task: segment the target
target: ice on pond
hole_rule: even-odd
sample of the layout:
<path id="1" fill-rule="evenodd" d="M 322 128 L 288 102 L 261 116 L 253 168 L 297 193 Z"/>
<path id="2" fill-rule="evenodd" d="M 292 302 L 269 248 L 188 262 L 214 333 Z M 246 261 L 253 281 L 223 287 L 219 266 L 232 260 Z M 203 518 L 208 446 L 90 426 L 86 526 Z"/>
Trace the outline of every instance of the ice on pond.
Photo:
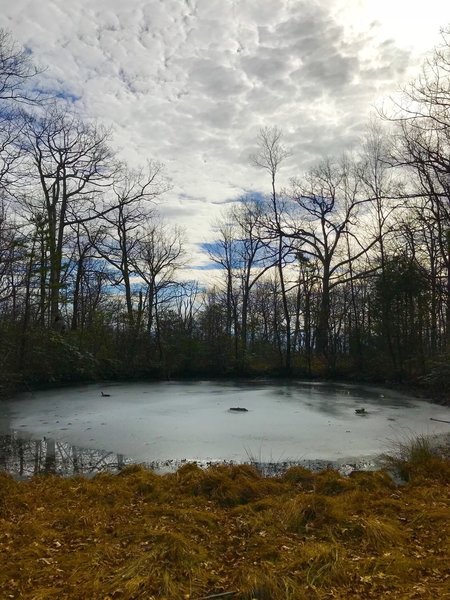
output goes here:
<path id="1" fill-rule="evenodd" d="M 325 383 L 269 382 L 173 382 L 78 386 L 29 394 L 0 403 L 0 434 L 17 439 L 39 441 L 46 437 L 68 447 L 103 452 L 110 456 L 128 457 L 132 461 L 156 464 L 189 460 L 247 462 L 255 458 L 260 462 L 275 463 L 279 462 L 352 460 L 359 457 L 373 457 L 389 449 L 393 443 L 418 435 L 429 435 L 449 432 L 449 425 L 432 419 L 450 420 L 450 409 L 387 390 L 362 386 Z M 245 407 L 248 411 L 233 411 L 229 407 Z M 0 449 L 0 469 L 6 453 Z M 363 407 L 364 415 L 354 412 Z M 102 389 L 110 396 L 101 396 Z"/>

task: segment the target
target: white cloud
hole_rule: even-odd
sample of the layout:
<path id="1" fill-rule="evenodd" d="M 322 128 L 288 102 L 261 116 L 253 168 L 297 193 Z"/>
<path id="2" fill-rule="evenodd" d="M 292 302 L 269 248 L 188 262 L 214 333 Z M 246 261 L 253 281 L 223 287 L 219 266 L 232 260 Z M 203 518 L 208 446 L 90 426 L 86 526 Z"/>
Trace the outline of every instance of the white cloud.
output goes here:
<path id="1" fill-rule="evenodd" d="M 338 153 L 355 142 L 374 103 L 397 88 L 401 78 L 409 77 L 419 62 L 419 54 L 438 41 L 437 27 L 450 21 L 450 5 L 442 0 L 430 0 L 427 5 L 383 0 L 303 0 L 128 0 L 78 0 L 69 4 L 66 0 L 0 0 L 0 26 L 9 28 L 16 38 L 32 50 L 38 63 L 49 66 L 41 77 L 49 88 L 81 97 L 77 104 L 85 114 L 115 127 L 114 139 L 122 154 L 134 163 L 151 157 L 165 163 L 174 187 L 163 203 L 168 219 L 186 224 L 192 246 L 211 237 L 208 223 L 224 202 L 247 190 L 268 188 L 263 175 L 247 163 L 260 126 L 276 125 L 285 130 L 285 141 L 295 153 L 284 172 L 286 179 L 324 154 Z"/>

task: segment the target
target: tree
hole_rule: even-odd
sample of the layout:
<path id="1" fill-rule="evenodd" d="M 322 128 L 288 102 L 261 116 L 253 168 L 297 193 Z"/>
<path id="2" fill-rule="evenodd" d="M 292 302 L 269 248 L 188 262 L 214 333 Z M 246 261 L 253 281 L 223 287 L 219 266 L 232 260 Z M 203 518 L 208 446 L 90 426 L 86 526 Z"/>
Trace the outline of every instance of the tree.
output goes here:
<path id="1" fill-rule="evenodd" d="M 403 90 L 403 95 L 388 118 L 396 125 L 392 160 L 396 165 L 407 169 L 412 176 L 409 194 L 410 199 L 419 198 L 425 200 L 428 217 L 434 223 L 440 256 L 446 271 L 446 328 L 447 346 L 450 348 L 450 180 L 450 29 L 442 31 L 442 42 L 435 50 L 431 58 L 426 61 L 419 77 Z"/>
<path id="2" fill-rule="evenodd" d="M 100 256 L 108 262 L 114 269 L 112 276 L 116 285 L 122 284 L 124 287 L 128 321 L 132 330 L 135 324 L 131 278 L 133 272 L 132 255 L 136 253 L 143 229 L 149 217 L 154 201 L 168 189 L 163 173 L 163 166 L 157 162 L 149 161 L 146 169 L 140 169 L 134 170 L 122 165 L 116 176 L 112 186 L 111 208 L 101 212 L 100 231 L 95 242 L 95 246 Z"/>
<path id="3" fill-rule="evenodd" d="M 154 326 L 155 320 L 158 321 L 158 307 L 162 300 L 161 295 L 173 289 L 175 298 L 180 295 L 181 285 L 176 279 L 176 272 L 184 265 L 186 258 L 184 247 L 184 232 L 178 227 L 170 228 L 161 218 L 152 217 L 143 225 L 141 233 L 132 252 L 131 263 L 135 271 L 146 285 L 147 322 L 146 329 L 150 335 Z M 157 327 L 157 339 L 161 339 Z M 171 294 L 170 300 L 174 299 Z"/>
<path id="4" fill-rule="evenodd" d="M 226 335 L 230 340 L 233 332 L 237 343 L 238 319 L 238 311 L 237 307 L 238 301 L 235 285 L 234 269 L 237 267 L 237 257 L 235 253 L 236 248 L 235 237 L 235 225 L 226 213 L 215 223 L 214 228 L 218 238 L 212 243 L 205 245 L 208 252 L 209 258 L 223 269 L 225 276 L 225 291 L 226 297 L 225 301 L 226 319 L 225 324 Z M 235 353 L 237 356 L 237 345 Z"/>
<path id="5" fill-rule="evenodd" d="M 276 264 L 276 254 L 264 234 L 263 217 L 265 209 L 265 205 L 259 198 L 245 197 L 238 204 L 225 213 L 222 222 L 217 226 L 221 237 L 215 243 L 207 245 L 210 257 L 213 261 L 224 267 L 226 275 L 227 299 L 227 316 L 233 311 L 235 319 L 234 327 L 235 343 L 235 358 L 244 369 L 246 369 L 248 333 L 248 318 L 251 292 L 254 286 L 263 275 Z"/>
<path id="6" fill-rule="evenodd" d="M 41 96 L 37 93 L 27 89 L 27 82 L 40 72 L 32 62 L 29 54 L 15 42 L 10 33 L 4 29 L 0 29 L 0 107 L 2 101 L 7 101 L 12 100 L 23 103 L 35 103 Z"/>
<path id="7" fill-rule="evenodd" d="M 0 192 L 7 193 L 15 178 L 14 168 L 23 154 L 20 141 L 24 122 L 23 116 L 18 107 L 25 105 L 35 105 L 40 101 L 44 100 L 42 94 L 34 92 L 29 88 L 28 83 L 40 72 L 32 62 L 28 53 L 16 43 L 8 31 L 0 28 Z"/>
<path id="8" fill-rule="evenodd" d="M 367 226 L 372 230 L 372 234 L 376 241 L 370 260 L 371 264 L 379 267 L 379 275 L 383 281 L 385 274 L 387 249 L 391 240 L 395 237 L 395 217 L 404 203 L 402 199 L 404 188 L 402 174 L 397 172 L 390 163 L 390 149 L 391 143 L 385 132 L 378 123 L 372 121 L 362 141 L 362 145 L 357 166 L 357 173 L 362 185 L 362 193 L 372 201 L 368 204 L 368 213 Z M 356 359 L 362 369 L 364 351 L 363 342 L 364 334 L 361 321 L 366 311 L 361 312 L 361 302 L 357 302 L 355 282 L 353 276 L 350 280 L 351 294 L 351 304 L 353 316 L 353 326 L 352 337 L 354 338 Z M 381 309 L 384 336 L 387 342 L 387 350 L 395 363 L 395 358 L 388 316 L 388 308 L 385 304 Z M 350 274 L 354 275 L 351 261 L 349 264 Z M 349 257 L 352 251 L 348 248 Z M 360 285 L 358 291 L 362 291 Z"/>
<path id="9" fill-rule="evenodd" d="M 37 191 L 34 177 L 29 182 L 28 195 L 24 198 L 28 209 L 32 214 L 39 215 L 45 226 L 48 257 L 48 269 L 49 319 L 52 324 L 59 318 L 61 283 L 64 260 L 63 250 L 69 226 L 93 219 L 93 212 L 97 213 L 104 187 L 110 183 L 110 177 L 115 168 L 113 154 L 108 145 L 108 132 L 102 128 L 84 123 L 77 116 L 63 112 L 56 108 L 42 117 L 28 116 L 25 134 L 30 168 L 35 170 L 39 184 Z"/>
<path id="10" fill-rule="evenodd" d="M 404 253 L 389 258 L 386 262 L 384 275 L 378 274 L 374 282 L 374 318 L 382 324 L 379 334 L 381 347 L 384 347 L 384 325 L 382 321 L 387 317 L 382 311 L 378 312 L 379 308 L 387 307 L 388 325 L 391 331 L 391 337 L 395 356 L 394 365 L 394 374 L 398 377 L 402 377 L 407 370 L 409 376 L 416 376 L 423 369 L 424 355 L 424 322 L 425 314 L 429 300 L 429 283 L 426 275 L 413 257 Z"/>
<path id="11" fill-rule="evenodd" d="M 286 352 L 286 371 L 290 374 L 291 368 L 291 317 L 288 304 L 286 275 L 284 269 L 286 258 L 290 251 L 290 245 L 286 244 L 281 225 L 285 207 L 277 188 L 277 174 L 283 163 L 291 154 L 282 144 L 282 133 L 277 127 L 265 127 L 260 130 L 258 137 L 258 151 L 251 158 L 254 165 L 269 172 L 271 183 L 271 192 L 270 199 L 271 213 L 270 217 L 273 222 L 269 229 L 276 232 L 277 262 L 277 267 L 285 326 Z"/>
<path id="12" fill-rule="evenodd" d="M 333 288 L 356 276 L 352 270 L 357 260 L 366 255 L 377 242 L 377 237 L 365 239 L 360 236 L 356 236 L 354 230 L 360 221 L 362 210 L 371 198 L 360 194 L 360 181 L 354 163 L 345 157 L 339 162 L 324 161 L 308 172 L 303 179 L 293 179 L 291 196 L 297 210 L 293 211 L 293 218 L 281 224 L 282 233 L 286 237 L 296 240 L 305 257 L 317 261 L 321 268 L 320 280 L 321 284 L 320 299 L 316 331 L 316 351 L 327 358 L 329 341 L 330 295 Z"/>
<path id="13" fill-rule="evenodd" d="M 99 307 L 102 288 L 108 279 L 104 262 L 99 262 L 96 250 L 97 236 L 101 235 L 98 229 L 90 231 L 86 225 L 77 224 L 72 226 L 74 231 L 72 252 L 70 261 L 71 265 L 70 275 L 72 292 L 71 303 L 72 310 L 71 327 L 72 331 L 85 328 L 88 324 L 92 325 L 95 310 Z"/>

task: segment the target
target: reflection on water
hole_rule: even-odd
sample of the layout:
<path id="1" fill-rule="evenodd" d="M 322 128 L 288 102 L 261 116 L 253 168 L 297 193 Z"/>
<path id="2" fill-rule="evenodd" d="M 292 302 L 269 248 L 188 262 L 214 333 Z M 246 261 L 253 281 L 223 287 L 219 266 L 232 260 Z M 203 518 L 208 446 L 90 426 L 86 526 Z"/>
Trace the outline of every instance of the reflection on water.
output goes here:
<path id="1" fill-rule="evenodd" d="M 23 439 L 16 431 L 9 434 L 0 436 L 0 469 L 18 477 L 28 477 L 39 474 L 86 475 L 102 472 L 117 472 L 130 462 L 122 455 L 95 449 L 80 448 L 63 441 L 47 438 L 40 440 Z"/>
<path id="2" fill-rule="evenodd" d="M 121 454 L 94 449 L 81 448 L 60 440 L 45 438 L 41 440 L 24 439 L 15 431 L 5 435 L 0 435 L 0 471 L 4 471 L 18 478 L 22 479 L 41 474 L 56 474 L 64 476 L 80 475 L 89 476 L 104 472 L 117 473 L 126 466 L 135 462 Z M 308 460 L 263 461 L 251 456 L 244 462 L 255 467 L 265 476 L 276 476 L 281 474 L 291 467 L 300 465 L 313 471 L 317 471 L 329 468 L 334 468 L 346 474 L 355 469 L 372 469 L 376 467 L 376 462 L 371 460 L 362 460 L 351 463 L 342 461 Z M 167 459 L 163 460 L 146 461 L 142 464 L 158 473 L 172 472 L 188 462 L 187 459 Z M 196 460 L 192 462 L 203 468 L 219 464 L 237 464 L 231 460 Z"/>
<path id="3" fill-rule="evenodd" d="M 395 441 L 418 435 L 446 434 L 449 426 L 439 420 L 450 420 L 450 408 L 431 404 L 388 390 L 342 384 L 310 382 L 206 382 L 178 382 L 97 384 L 29 393 L 0 403 L 0 450 L 0 468 L 21 475 L 46 472 L 73 474 L 119 469 L 127 457 L 134 462 L 146 464 L 158 470 L 169 470 L 187 461 L 203 464 L 222 462 L 241 463 L 257 457 L 259 463 L 318 461 L 345 461 L 349 463 L 387 451 Z M 246 407 L 246 412 L 232 412 L 229 407 Z"/>

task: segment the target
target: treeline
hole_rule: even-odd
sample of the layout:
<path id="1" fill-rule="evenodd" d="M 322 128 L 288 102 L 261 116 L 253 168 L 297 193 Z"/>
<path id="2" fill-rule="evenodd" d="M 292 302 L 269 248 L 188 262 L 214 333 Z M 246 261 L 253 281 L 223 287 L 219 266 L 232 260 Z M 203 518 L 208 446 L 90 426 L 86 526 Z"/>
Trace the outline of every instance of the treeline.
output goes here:
<path id="1" fill-rule="evenodd" d="M 239 200 L 214 223 L 216 242 L 204 245 L 217 277 L 208 287 L 180 277 L 189 260 L 182 230 L 163 221 L 155 203 L 170 187 L 161 164 L 151 159 L 142 169 L 132 169 L 117 158 L 107 129 L 79 117 L 65 103 L 33 90 L 38 73 L 28 57 L 4 31 L 0 37 L 0 380 L 2 387 L 107 377 L 230 376 L 240 374 L 349 377 L 361 379 L 422 381 L 439 389 L 450 384 L 450 34 L 424 66 L 421 77 L 405 89 L 399 100 L 387 108 L 379 123 L 372 123 L 358 150 L 337 159 L 327 158 L 303 175 L 292 178 L 289 190 L 278 189 L 279 170 L 293 163 L 278 128 L 263 128 L 256 142 L 252 165 L 261 170 L 261 188 L 267 186 L 267 195 L 254 194 Z"/>

